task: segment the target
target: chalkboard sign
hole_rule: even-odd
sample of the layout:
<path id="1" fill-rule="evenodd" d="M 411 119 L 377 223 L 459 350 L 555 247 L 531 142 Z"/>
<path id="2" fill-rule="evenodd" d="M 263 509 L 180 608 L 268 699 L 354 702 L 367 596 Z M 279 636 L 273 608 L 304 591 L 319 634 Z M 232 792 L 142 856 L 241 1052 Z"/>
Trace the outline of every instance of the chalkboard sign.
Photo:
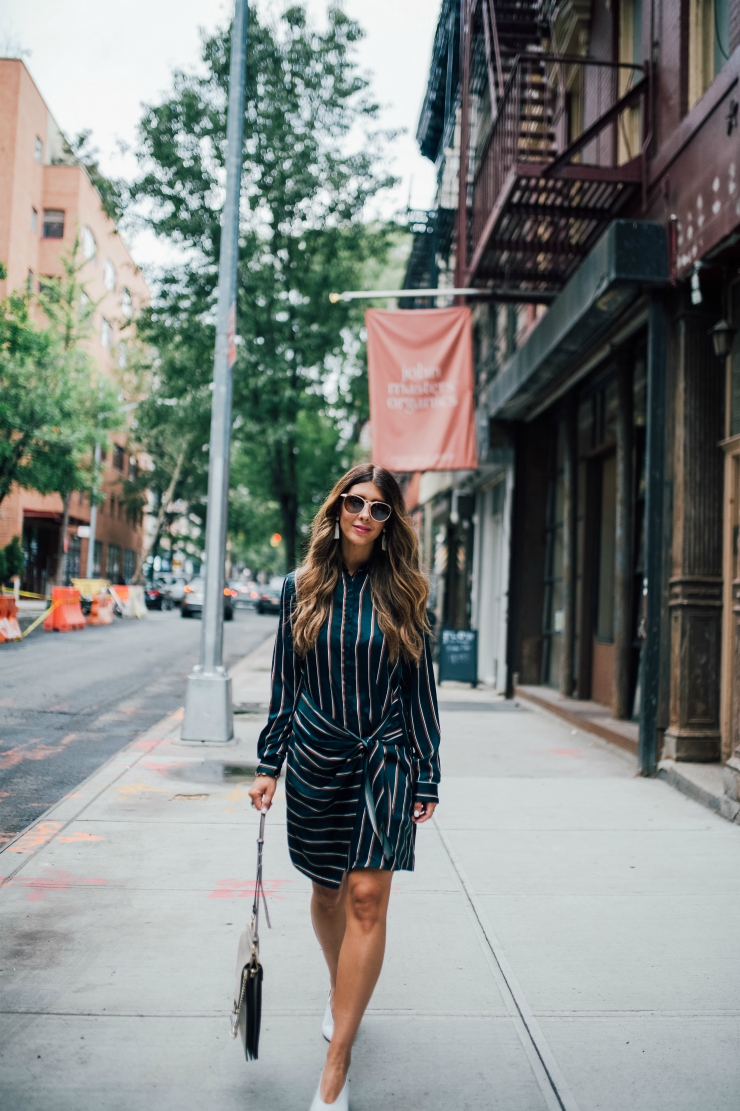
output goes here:
<path id="1" fill-rule="evenodd" d="M 477 631 L 469 630 L 457 630 L 443 629 L 439 649 L 439 681 L 452 680 L 477 684 Z"/>

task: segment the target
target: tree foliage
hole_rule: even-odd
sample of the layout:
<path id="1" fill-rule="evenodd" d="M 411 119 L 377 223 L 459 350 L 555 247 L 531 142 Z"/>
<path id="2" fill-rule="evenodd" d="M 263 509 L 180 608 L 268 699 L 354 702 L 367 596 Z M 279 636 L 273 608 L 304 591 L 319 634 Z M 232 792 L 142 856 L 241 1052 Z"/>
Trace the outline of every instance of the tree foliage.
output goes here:
<path id="1" fill-rule="evenodd" d="M 118 224 L 123 216 L 126 200 L 126 186 L 121 180 L 109 177 L 102 172 L 99 162 L 99 149 L 92 144 L 90 129 L 85 129 L 69 140 L 65 140 L 66 153 L 85 167 L 92 182 L 99 194 L 104 211 L 114 224 Z"/>
<path id="2" fill-rule="evenodd" d="M 35 295 L 29 290 L 13 293 L 0 302 L 0 504 L 9 493 L 13 484 L 63 496 L 88 484 L 90 454 L 99 429 L 117 426 L 119 408 L 115 388 L 109 383 L 96 381 L 92 361 L 82 345 L 87 323 L 80 311 L 81 293 L 73 258 L 68 258 L 62 279 L 45 279 L 41 292 Z"/>
<path id="3" fill-rule="evenodd" d="M 17 576 L 21 577 L 24 573 L 25 563 L 19 536 L 14 536 L 4 548 L 0 548 L 0 584 Z"/>
<path id="4" fill-rule="evenodd" d="M 299 558 L 299 539 L 315 507 L 346 463 L 367 405 L 359 340 L 362 314 L 354 305 L 330 305 L 328 291 L 356 287 L 369 261 L 384 256 L 389 229 L 367 222 L 368 202 L 392 181 L 383 165 L 386 135 L 376 129 L 377 110 L 352 54 L 362 32 L 338 7 L 330 8 L 328 27 L 320 32 L 309 24 L 303 7 L 294 5 L 268 26 L 250 15 L 238 284 L 237 327 L 241 340 L 234 372 L 233 470 L 235 535 L 250 531 L 242 550 L 257 549 L 279 522 L 289 567 Z M 205 74 L 175 73 L 172 91 L 162 102 L 147 109 L 140 125 L 140 177 L 132 188 L 154 232 L 180 246 L 186 260 L 163 273 L 155 303 L 140 325 L 142 335 L 160 351 L 152 397 L 139 428 L 161 474 L 158 487 L 165 490 L 183 442 L 188 453 L 175 494 L 189 500 L 205 493 L 216 292 L 225 152 L 230 33 L 229 27 L 204 41 Z"/>

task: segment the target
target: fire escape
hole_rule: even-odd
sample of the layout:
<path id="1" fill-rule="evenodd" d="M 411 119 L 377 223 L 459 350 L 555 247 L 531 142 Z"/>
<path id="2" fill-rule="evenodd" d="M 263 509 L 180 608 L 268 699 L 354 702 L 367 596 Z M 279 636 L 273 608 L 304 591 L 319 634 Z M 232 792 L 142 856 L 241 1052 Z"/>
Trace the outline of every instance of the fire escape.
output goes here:
<path id="1" fill-rule="evenodd" d="M 461 210 L 465 212 L 464 249 L 458 252 L 457 285 L 486 287 L 503 294 L 508 291 L 522 301 L 549 301 L 556 295 L 609 223 L 631 203 L 641 188 L 647 111 L 648 77 L 641 66 L 573 55 L 546 53 L 547 32 L 542 0 L 463 0 L 461 85 L 462 129 L 461 167 L 468 167 L 461 189 Z"/>

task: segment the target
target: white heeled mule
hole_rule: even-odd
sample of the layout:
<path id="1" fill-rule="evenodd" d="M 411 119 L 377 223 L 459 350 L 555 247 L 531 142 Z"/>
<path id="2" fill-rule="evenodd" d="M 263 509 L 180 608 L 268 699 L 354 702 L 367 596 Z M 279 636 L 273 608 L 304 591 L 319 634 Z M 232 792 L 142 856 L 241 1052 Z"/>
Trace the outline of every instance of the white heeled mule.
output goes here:
<path id="1" fill-rule="evenodd" d="M 349 1080 L 347 1077 L 345 1084 L 336 1101 L 330 1104 L 325 1103 L 321 1098 L 321 1079 L 309 1111 L 323 1111 L 330 1108 L 336 1111 L 349 1111 Z"/>
<path id="2" fill-rule="evenodd" d="M 333 1037 L 334 1025 L 333 1014 L 331 1006 L 331 990 L 328 997 L 324 1016 L 322 1022 L 321 1028 L 323 1037 L 330 1043 Z"/>

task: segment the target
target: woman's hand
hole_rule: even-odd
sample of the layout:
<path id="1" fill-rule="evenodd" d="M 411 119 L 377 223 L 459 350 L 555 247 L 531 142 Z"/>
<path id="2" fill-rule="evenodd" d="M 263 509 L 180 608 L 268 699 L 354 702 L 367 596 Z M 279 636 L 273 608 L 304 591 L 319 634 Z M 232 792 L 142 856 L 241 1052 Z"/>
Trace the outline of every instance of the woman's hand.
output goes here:
<path id="1" fill-rule="evenodd" d="M 270 809 L 277 785 L 277 778 L 267 775 L 258 775 L 248 792 L 248 794 L 252 802 L 253 807 L 260 811 Z"/>
<path id="2" fill-rule="evenodd" d="M 421 824 L 429 820 L 433 816 L 437 803 L 435 802 L 418 800 L 413 803 L 413 820 L 416 825 Z"/>

